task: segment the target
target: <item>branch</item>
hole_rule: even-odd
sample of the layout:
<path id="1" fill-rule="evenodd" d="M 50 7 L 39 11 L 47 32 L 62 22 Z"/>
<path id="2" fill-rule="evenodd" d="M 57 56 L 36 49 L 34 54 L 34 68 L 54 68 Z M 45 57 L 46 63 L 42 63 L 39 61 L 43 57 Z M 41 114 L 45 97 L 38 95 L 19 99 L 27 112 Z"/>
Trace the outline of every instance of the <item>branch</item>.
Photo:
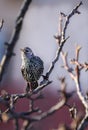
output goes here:
<path id="1" fill-rule="evenodd" d="M 65 36 L 68 24 L 69 24 L 70 19 L 74 14 L 78 13 L 79 14 L 78 8 L 82 5 L 82 2 L 80 2 L 72 11 L 68 16 L 65 15 L 63 16 L 66 16 L 66 19 L 64 28 L 62 30 L 62 24 L 63 18 L 62 20 L 63 13 L 59 13 L 61 14 L 59 21 L 59 35 L 53 37 L 57 40 L 57 43 L 59 43 L 59 46 L 57 50 L 56 55 L 54 59 L 51 64 L 49 69 L 45 76 L 48 80 L 49 76 L 51 73 L 55 65 L 55 64 L 58 60 L 63 47 L 65 43 L 68 39 L 69 37 L 66 38 Z"/>
<path id="2" fill-rule="evenodd" d="M 0 32 L 3 26 L 4 20 L 2 18 L 0 21 Z"/>
<path id="3" fill-rule="evenodd" d="M 86 114 L 82 120 L 79 124 L 79 125 L 77 129 L 78 130 L 84 130 L 88 125 L 88 113 L 86 113 Z"/>
<path id="4" fill-rule="evenodd" d="M 51 115 L 55 112 L 63 107 L 66 101 L 66 97 L 65 97 L 64 93 L 62 93 L 63 95 L 63 99 L 58 103 L 52 107 L 47 111 L 43 113 L 38 116 L 38 114 L 36 117 L 36 115 L 33 117 L 29 117 L 25 114 L 19 113 L 13 113 L 15 112 L 11 113 L 16 116 L 15 117 L 16 117 L 27 120 L 31 122 L 33 122 L 41 120 L 49 116 L 50 115 Z M 14 116 L 12 116 L 13 117 L 14 119 Z"/>
<path id="5" fill-rule="evenodd" d="M 67 63 L 67 58 L 65 54 L 63 52 L 62 55 L 61 54 L 64 63 L 64 67 L 68 72 L 70 76 L 74 81 L 76 85 L 77 92 L 78 96 L 82 103 L 85 109 L 85 116 L 80 123 L 77 129 L 78 130 L 83 130 L 84 125 L 86 128 L 85 122 L 87 125 L 88 121 L 88 105 L 86 100 L 83 94 L 82 93 L 80 81 L 80 71 L 81 71 L 79 67 L 80 67 L 79 64 L 75 64 L 75 68 L 74 69 L 73 68 L 71 72 L 70 70 L 69 72 L 70 68 Z M 80 63 L 78 61 L 79 57 L 79 53 L 80 49 L 78 45 L 76 48 L 76 58 L 75 57 L 74 62 L 75 60 L 78 62 L 76 63 Z M 73 69 L 75 73 L 74 75 L 73 73 Z"/>
<path id="6" fill-rule="evenodd" d="M 5 69 L 7 66 L 7 65 L 9 62 L 12 56 L 14 55 L 13 50 L 15 46 L 17 41 L 19 38 L 20 33 L 22 26 L 22 25 L 24 18 L 25 15 L 32 0 L 24 0 L 24 2 L 22 8 L 21 7 L 20 12 L 16 20 L 15 24 L 15 28 L 13 30 L 11 37 L 9 41 L 5 43 L 6 49 L 5 53 L 2 58 L 0 65 L 0 82 L 2 79 L 3 75 L 5 71 Z"/>
<path id="7" fill-rule="evenodd" d="M 61 101 L 60 101 L 55 105 L 49 109 L 49 110 L 38 115 L 38 113 L 36 115 L 32 116 L 30 115 L 34 113 L 34 111 L 22 112 L 19 113 L 15 112 L 15 111 L 12 107 L 10 108 L 9 109 L 7 112 L 3 112 L 1 115 L 1 118 L 3 122 L 6 122 L 13 119 L 15 122 L 15 124 L 16 130 L 20 129 L 19 128 L 18 120 L 21 119 L 28 122 L 25 126 L 25 130 L 26 130 L 26 127 L 30 127 L 31 123 L 38 121 L 39 121 L 46 118 L 54 113 L 58 110 L 62 108 L 65 104 L 67 99 L 66 97 L 66 93 L 64 92 L 62 92 L 62 97 Z M 38 111 L 37 108 L 35 112 L 39 112 Z"/>
<path id="8" fill-rule="evenodd" d="M 56 55 L 50 66 L 50 67 L 45 76 L 45 77 L 49 78 L 50 75 L 54 68 L 54 67 L 60 56 L 60 54 L 65 43 L 68 39 L 70 37 L 68 37 L 62 41 L 61 40 L 61 44 L 60 42 L 61 46 L 59 46 L 56 52 Z"/>
<path id="9" fill-rule="evenodd" d="M 69 67 L 67 60 L 67 54 L 66 54 L 61 50 L 62 51 L 61 54 L 64 64 L 64 67 L 68 72 L 70 76 L 75 82 L 77 90 L 77 95 L 78 93 L 79 99 L 80 99 L 82 103 L 85 108 L 85 116 L 78 127 L 78 129 L 76 130 L 83 130 L 83 126 L 84 128 L 86 121 L 88 124 L 88 113 L 87 115 L 88 111 L 88 106 L 87 102 L 84 97 L 82 93 L 80 81 L 80 70 L 84 68 L 86 69 L 84 70 L 88 70 L 88 63 L 82 64 L 78 62 L 79 56 L 80 47 L 78 46 L 76 49 L 76 58 L 71 61 L 71 63 L 75 64 L 76 65 L 75 70 L 75 74 L 73 73 L 73 69 Z M 56 41 L 60 47 L 61 43 L 60 42 L 64 39 L 65 39 L 67 27 L 68 27 L 70 20 L 70 19 L 73 15 L 77 13 L 77 14 L 81 14 L 80 13 L 78 10 L 78 9 L 82 4 L 82 0 L 72 11 L 68 16 L 63 13 L 59 13 L 61 14 L 60 17 L 59 29 L 59 33 L 56 37 L 55 35 Z M 63 29 L 62 28 L 63 17 L 66 17 L 66 20 L 65 25 Z"/>
<path id="10" fill-rule="evenodd" d="M 63 95 L 63 99 L 58 103 L 52 107 L 47 111 L 41 114 L 40 116 L 34 117 L 35 121 L 37 121 L 45 118 L 49 116 L 50 115 L 51 115 L 56 112 L 56 111 L 60 109 L 65 105 L 66 101 L 65 95 Z"/>
<path id="11" fill-rule="evenodd" d="M 60 43 L 59 46 L 61 46 L 61 44 L 60 42 L 65 39 L 66 31 L 70 20 L 73 15 L 77 13 L 77 14 L 81 14 L 80 13 L 78 10 L 78 9 L 82 4 L 82 2 L 80 2 L 71 12 L 68 16 L 62 13 L 61 13 L 60 17 L 59 30 L 59 36 L 56 37 L 57 43 Z M 75 81 L 77 88 L 77 92 L 79 96 L 79 97 L 81 100 L 84 106 L 87 107 L 86 104 L 85 100 L 81 92 L 81 89 L 79 79 L 79 70 L 78 65 L 75 70 L 76 74 L 75 76 L 73 73 L 73 71 L 69 66 L 67 62 L 67 54 L 65 54 L 62 50 L 61 48 L 62 53 L 61 51 L 61 55 L 64 63 L 64 67 L 68 72 L 73 80 Z M 80 48 L 79 45 L 76 49 L 76 59 L 78 62 Z M 62 27 L 63 17 L 67 17 L 66 18 L 65 24 L 63 30 Z"/>
<path id="12" fill-rule="evenodd" d="M 72 59 L 70 63 L 75 65 L 79 66 L 80 69 L 85 69 L 85 71 L 88 71 L 88 63 L 87 62 L 83 63 L 83 64 L 79 62 L 75 59 Z"/>
<path id="13" fill-rule="evenodd" d="M 67 17 L 66 15 L 66 20 L 64 28 L 62 34 L 64 39 L 65 37 L 67 28 L 69 23 L 72 16 L 76 14 L 80 14 L 80 11 L 79 13 L 78 9 L 83 3 L 82 4 L 82 0 L 71 12 Z"/>
<path id="14" fill-rule="evenodd" d="M 69 73 L 69 74 L 74 81 L 74 77 L 75 75 L 73 73 L 73 69 L 69 67 L 67 59 L 67 53 L 62 52 L 61 55 L 64 65 L 61 67 L 64 67 Z"/>

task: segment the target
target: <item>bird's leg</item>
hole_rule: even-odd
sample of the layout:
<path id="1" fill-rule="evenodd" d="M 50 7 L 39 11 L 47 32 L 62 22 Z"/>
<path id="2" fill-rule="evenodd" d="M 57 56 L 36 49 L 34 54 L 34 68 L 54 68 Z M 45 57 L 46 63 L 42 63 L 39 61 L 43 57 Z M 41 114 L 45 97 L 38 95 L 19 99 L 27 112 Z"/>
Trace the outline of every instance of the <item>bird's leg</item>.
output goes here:
<path id="1" fill-rule="evenodd" d="M 32 91 L 31 84 L 30 82 L 27 82 L 26 93 L 31 92 Z"/>

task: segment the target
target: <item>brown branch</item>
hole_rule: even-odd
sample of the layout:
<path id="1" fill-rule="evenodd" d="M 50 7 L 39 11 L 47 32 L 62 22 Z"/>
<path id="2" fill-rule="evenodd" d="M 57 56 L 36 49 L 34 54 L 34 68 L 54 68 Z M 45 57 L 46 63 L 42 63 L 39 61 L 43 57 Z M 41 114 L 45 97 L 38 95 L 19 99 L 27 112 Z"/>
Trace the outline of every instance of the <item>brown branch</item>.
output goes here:
<path id="1" fill-rule="evenodd" d="M 83 63 L 83 64 L 79 62 L 75 59 L 72 59 L 70 63 L 75 65 L 79 66 L 80 70 L 83 69 L 85 69 L 86 72 L 88 69 L 88 63 Z"/>
<path id="2" fill-rule="evenodd" d="M 9 41 L 5 43 L 6 47 L 6 49 L 5 53 L 2 58 L 0 65 L 0 81 L 1 81 L 6 68 L 8 63 L 9 63 L 10 60 L 13 55 L 14 55 L 13 50 L 15 46 L 17 41 L 19 38 L 20 33 L 22 26 L 22 25 L 24 18 L 25 15 L 32 0 L 24 0 L 24 2 L 22 8 L 21 7 L 20 12 L 16 20 L 15 24 L 15 28 L 13 30 L 11 37 Z"/>
<path id="3" fill-rule="evenodd" d="M 66 101 L 66 99 L 64 93 L 62 93 L 63 95 L 63 99 L 55 105 L 52 107 L 47 111 L 43 113 L 38 116 L 30 117 L 26 117 L 25 114 L 19 113 L 17 114 L 16 112 L 15 115 L 16 116 L 19 118 L 26 119 L 24 120 L 29 120 L 31 122 L 38 121 L 43 119 L 49 116 L 50 115 L 51 115 L 55 112 L 63 107 Z"/>
<path id="4" fill-rule="evenodd" d="M 73 74 L 73 71 L 69 71 L 70 69 L 70 68 L 67 63 L 67 58 L 65 54 L 63 52 L 62 55 L 61 54 L 64 63 L 64 67 L 68 72 L 70 76 L 74 81 L 76 85 L 77 93 L 79 97 L 79 99 L 80 99 L 82 103 L 85 108 L 85 116 L 81 122 L 80 123 L 77 129 L 78 130 L 82 130 L 82 129 L 85 125 L 85 119 L 87 123 L 88 121 L 88 119 L 87 121 L 88 117 L 88 105 L 86 100 L 83 94 L 82 93 L 80 81 L 80 71 L 81 71 L 79 67 L 79 64 L 75 64 L 76 65 L 75 69 L 73 69 L 75 72 L 75 74 Z M 74 58 L 78 61 L 76 62 L 78 63 L 79 56 L 79 52 L 80 48 L 79 50 L 77 46 L 76 51 L 76 58 Z"/>
<path id="5" fill-rule="evenodd" d="M 51 64 L 49 69 L 48 72 L 47 72 L 45 77 L 48 78 L 49 78 L 49 76 L 51 73 L 55 65 L 55 64 L 58 60 L 63 47 L 65 43 L 69 37 L 66 38 L 65 36 L 66 32 L 70 19 L 74 14 L 78 13 L 79 14 L 78 8 L 82 5 L 82 2 L 80 2 L 72 11 L 67 17 L 66 15 L 66 20 L 64 28 L 62 30 L 62 20 L 63 22 L 62 18 L 63 16 L 61 12 L 60 15 L 61 13 L 60 17 L 59 21 L 60 19 L 59 23 L 60 21 L 59 32 L 60 34 L 58 36 L 54 36 L 54 37 L 57 41 L 58 44 L 59 42 L 59 47 L 56 53 L 56 54 L 55 58 Z M 62 32 L 61 33 L 61 31 L 62 31 Z"/>
<path id="6" fill-rule="evenodd" d="M 46 112 L 43 113 L 38 117 L 36 119 L 40 120 L 45 118 L 49 116 L 50 115 L 51 115 L 57 111 L 58 110 L 62 108 L 65 104 L 66 100 L 65 95 L 64 95 L 62 100 L 58 103 L 52 107 Z"/>
<path id="7" fill-rule="evenodd" d="M 67 55 L 66 54 L 62 52 L 62 56 L 61 54 L 63 60 L 64 66 L 64 67 L 68 72 L 70 76 L 75 82 L 77 90 L 77 93 L 81 101 L 86 109 L 87 111 L 88 108 L 87 103 L 83 95 L 82 94 L 81 86 L 80 81 L 80 70 L 78 65 L 77 63 L 75 69 L 71 69 L 68 64 L 67 61 Z M 80 50 L 79 46 L 77 46 L 76 51 L 76 59 L 78 63 L 79 56 L 79 52 Z M 73 70 L 75 70 L 75 74 L 73 74 Z"/>
<path id="8" fill-rule="evenodd" d="M 88 106 L 86 101 L 82 93 L 80 81 L 80 70 L 78 65 L 77 64 L 75 70 L 76 76 L 75 74 L 74 80 L 76 84 L 77 92 L 78 95 L 86 110 L 88 109 Z M 79 56 L 80 47 L 79 50 L 77 45 L 76 50 L 76 58 L 78 62 Z"/>
<path id="9" fill-rule="evenodd" d="M 62 108 L 65 104 L 67 99 L 66 100 L 65 93 L 62 93 L 62 100 L 57 103 L 57 104 L 52 107 L 47 111 L 40 114 L 41 115 L 30 116 L 30 113 L 26 112 L 23 112 L 19 113 L 15 112 L 12 108 L 10 109 L 9 110 L 9 111 L 4 114 L 5 113 L 2 113 L 3 119 L 2 117 L 3 121 L 6 121 L 6 122 L 12 119 L 14 120 L 15 118 L 15 124 L 16 130 L 18 130 L 19 127 L 18 120 L 21 119 L 30 123 L 27 123 L 27 127 L 31 125 L 30 124 L 34 122 L 39 121 L 46 118 L 54 113 L 58 110 Z M 6 120 L 5 119 L 6 116 Z"/>
<path id="10" fill-rule="evenodd" d="M 31 94 L 31 95 L 36 94 L 42 90 L 44 88 L 51 83 L 52 83 L 52 81 L 44 80 L 40 83 L 42 84 L 39 86 L 34 90 L 33 91 Z"/>
<path id="11" fill-rule="evenodd" d="M 73 69 L 69 67 L 67 60 L 67 54 L 65 54 L 62 50 L 61 55 L 64 63 L 64 67 L 68 72 L 70 76 L 75 82 L 77 90 L 77 93 L 82 103 L 85 108 L 85 116 L 78 127 L 77 130 L 83 130 L 84 125 L 85 127 L 85 122 L 88 122 L 88 113 L 87 115 L 88 111 L 88 106 L 86 101 L 82 93 L 80 81 L 80 68 L 78 67 L 81 67 L 81 69 L 84 68 L 87 70 L 88 70 L 88 63 L 82 64 L 81 64 L 78 62 L 79 56 L 80 47 L 78 46 L 77 45 L 76 52 L 76 58 L 71 61 L 71 63 L 72 63 L 76 65 L 75 70 L 75 74 L 73 73 Z M 65 39 L 66 31 L 67 28 L 71 17 L 75 14 L 78 13 L 76 14 L 80 14 L 80 11 L 79 13 L 78 9 L 82 4 L 82 2 L 80 2 L 72 11 L 68 16 L 62 14 L 61 16 L 60 14 L 61 19 L 60 17 L 59 30 L 59 34 L 56 38 L 55 36 L 56 40 L 56 42 L 59 43 L 60 46 L 60 41 L 64 39 Z M 63 31 L 62 28 L 63 16 L 67 18 L 66 19 L 65 25 Z"/>
<path id="12" fill-rule="evenodd" d="M 0 21 L 0 32 L 3 26 L 4 20 L 2 18 Z"/>
<path id="13" fill-rule="evenodd" d="M 64 67 L 69 73 L 69 74 L 74 81 L 75 74 L 74 76 L 73 69 L 69 67 L 67 59 L 67 53 L 62 52 L 61 55 L 64 65 L 65 66 L 61 66 Z"/>
<path id="14" fill-rule="evenodd" d="M 81 89 L 79 79 L 79 72 L 78 65 L 75 70 L 76 74 L 73 73 L 73 71 L 69 66 L 67 62 L 67 54 L 66 54 L 61 50 L 62 51 L 61 54 L 64 64 L 64 68 L 68 71 L 71 77 L 75 82 L 77 87 L 77 91 L 79 96 L 81 100 L 82 101 L 83 101 L 84 106 L 87 107 L 86 104 L 85 100 L 82 94 L 81 93 Z M 80 2 L 72 11 L 68 16 L 65 17 L 67 17 L 64 28 L 63 29 L 63 31 L 61 28 L 63 27 L 61 27 L 60 26 L 62 26 L 62 23 L 61 23 L 63 20 L 60 21 L 60 25 L 59 27 L 60 29 L 59 29 L 59 33 L 60 33 L 61 37 L 61 41 L 65 38 L 66 30 L 68 26 L 70 19 L 73 15 L 77 13 L 80 14 L 78 10 L 78 9 L 82 4 L 82 2 Z M 78 46 L 76 49 L 76 58 L 78 61 L 79 55 L 80 47 Z M 63 15 L 64 14 L 60 15 L 61 19 L 62 19 Z M 60 39 L 56 39 L 59 41 Z M 60 32 L 61 30 L 63 32 Z"/>
<path id="15" fill-rule="evenodd" d="M 49 116 L 50 115 L 51 115 L 57 111 L 58 110 L 62 108 L 66 102 L 66 100 L 67 100 L 65 91 L 63 92 L 62 93 L 62 100 L 52 107 L 47 111 L 43 113 L 39 114 L 41 115 L 36 115 L 31 117 L 30 115 L 34 113 L 34 112 L 38 112 L 37 113 L 41 110 L 37 108 L 35 109 L 33 105 L 33 102 L 32 102 L 30 107 L 31 109 L 30 111 L 26 112 L 22 112 L 18 113 L 14 111 L 16 110 L 13 109 L 13 107 L 15 104 L 18 98 L 20 102 L 20 98 L 26 98 L 30 99 L 32 95 L 32 94 L 29 93 L 29 96 L 28 93 L 24 95 L 25 94 L 21 95 L 23 94 L 19 95 L 21 94 L 15 95 L 17 94 L 9 95 L 8 101 L 7 108 L 4 112 L 4 113 L 1 114 L 1 117 L 4 117 L 0 119 L 3 119 L 4 122 L 4 119 L 7 123 L 7 121 L 12 119 L 15 120 L 15 124 L 16 130 L 19 128 L 18 120 L 21 119 L 25 121 L 25 120 L 29 122 L 31 123 L 29 123 L 27 123 L 27 127 L 31 125 L 30 124 L 33 122 L 41 120 Z M 7 100 L 7 96 L 5 93 L 5 95 L 3 94 L 4 99 L 0 101 L 2 102 L 5 104 L 7 102 L 3 102 L 6 101 Z M 35 98 L 31 98 L 35 100 L 37 99 Z M 1 97 L 0 97 L 1 100 L 3 98 Z M 6 116 L 6 121 L 5 119 Z M 26 130 L 26 125 L 25 128 Z M 5 112 L 5 116 L 4 114 Z"/>
<path id="16" fill-rule="evenodd" d="M 77 130 L 84 130 L 88 125 L 88 113 L 86 113 L 84 117 L 80 123 L 79 124 Z"/>
<path id="17" fill-rule="evenodd" d="M 59 35 L 53 37 L 57 40 L 57 43 L 59 43 L 59 48 L 57 50 L 56 55 L 54 59 L 51 64 L 49 69 L 45 76 L 47 78 L 49 78 L 49 76 L 51 73 L 55 65 L 55 64 L 58 60 L 63 47 L 65 43 L 69 37 L 65 38 L 67 37 L 65 37 L 67 28 L 70 20 L 72 16 L 76 14 L 76 13 L 79 14 L 78 8 L 82 5 L 82 2 L 80 2 L 72 11 L 68 16 L 64 15 L 64 17 L 66 17 L 65 25 L 63 29 L 62 29 L 63 15 L 64 14 L 60 13 L 59 26 L 58 33 L 57 34 Z"/>
<path id="18" fill-rule="evenodd" d="M 88 104 L 83 94 L 82 93 L 80 81 L 80 71 L 78 66 L 76 66 L 76 71 L 75 69 L 76 73 L 75 82 L 76 83 L 77 93 L 79 97 L 79 99 L 80 99 L 82 103 L 85 108 L 85 115 L 81 122 L 80 123 L 77 129 L 78 130 L 82 130 L 82 129 L 85 125 L 87 121 L 87 126 L 88 124 Z"/>

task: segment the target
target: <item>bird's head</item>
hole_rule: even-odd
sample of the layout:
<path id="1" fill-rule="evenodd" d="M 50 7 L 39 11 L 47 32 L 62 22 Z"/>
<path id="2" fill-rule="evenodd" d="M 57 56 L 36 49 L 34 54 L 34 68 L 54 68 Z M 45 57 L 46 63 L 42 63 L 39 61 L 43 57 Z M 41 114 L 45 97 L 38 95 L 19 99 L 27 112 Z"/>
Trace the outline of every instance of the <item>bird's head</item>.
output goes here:
<path id="1" fill-rule="evenodd" d="M 33 51 L 28 47 L 24 47 L 26 48 L 21 49 L 22 56 L 26 56 L 28 58 L 32 58 L 30 57 L 34 56 Z"/>

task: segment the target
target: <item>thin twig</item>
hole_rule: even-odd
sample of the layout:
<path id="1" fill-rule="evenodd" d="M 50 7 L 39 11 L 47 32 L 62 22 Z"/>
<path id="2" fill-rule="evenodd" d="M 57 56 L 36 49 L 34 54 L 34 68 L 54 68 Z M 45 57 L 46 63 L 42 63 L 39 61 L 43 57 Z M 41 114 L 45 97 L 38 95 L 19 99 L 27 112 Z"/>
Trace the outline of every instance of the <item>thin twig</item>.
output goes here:
<path id="1" fill-rule="evenodd" d="M 2 18 L 0 21 L 0 32 L 3 26 L 4 20 Z"/>
<path id="2" fill-rule="evenodd" d="M 85 130 L 85 129 L 88 125 L 88 113 L 86 113 L 84 117 L 81 122 L 80 122 L 78 127 L 77 130 Z"/>
<path id="3" fill-rule="evenodd" d="M 66 18 L 66 20 L 64 28 L 62 33 L 63 35 L 64 40 L 66 36 L 66 31 L 71 18 L 72 18 L 72 16 L 76 14 L 80 14 L 80 11 L 79 13 L 78 9 L 83 3 L 82 2 L 82 0 L 72 11 Z"/>
<path id="4" fill-rule="evenodd" d="M 75 59 L 72 59 L 70 63 L 75 65 L 79 66 L 80 70 L 83 69 L 85 69 L 85 71 L 88 71 L 88 63 L 83 63 L 83 64 L 79 62 Z"/>

